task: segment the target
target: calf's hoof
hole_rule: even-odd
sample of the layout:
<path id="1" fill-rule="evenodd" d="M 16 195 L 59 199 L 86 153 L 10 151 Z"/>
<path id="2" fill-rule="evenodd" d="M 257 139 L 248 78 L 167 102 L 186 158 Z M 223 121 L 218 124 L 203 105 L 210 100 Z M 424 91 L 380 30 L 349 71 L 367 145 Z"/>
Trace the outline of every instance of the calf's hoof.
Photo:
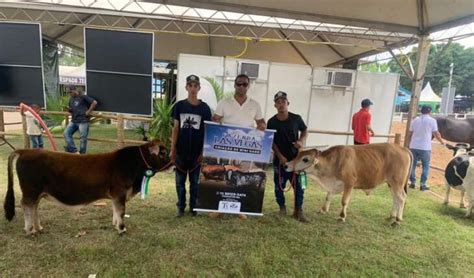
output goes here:
<path id="1" fill-rule="evenodd" d="M 400 221 L 393 221 L 391 224 L 392 227 L 399 227 L 401 225 Z"/>
<path id="2" fill-rule="evenodd" d="M 443 204 L 447 206 L 448 205 L 448 201 L 444 201 Z"/>
<path id="3" fill-rule="evenodd" d="M 345 221 L 346 223 L 346 219 L 343 217 L 339 217 L 338 220 L 339 221 L 344 223 Z"/>
<path id="4" fill-rule="evenodd" d="M 325 214 L 329 211 L 327 210 L 323 208 L 322 207 L 319 211 L 320 214 Z"/>
<path id="5" fill-rule="evenodd" d="M 122 228 L 124 229 L 118 229 L 118 234 L 120 235 L 125 234 L 126 230 L 126 228 Z"/>
<path id="6" fill-rule="evenodd" d="M 463 204 L 460 204 L 460 208 L 464 209 L 465 208 L 467 207 Z"/>
<path id="7" fill-rule="evenodd" d="M 26 235 L 29 236 L 34 236 L 38 234 L 40 232 L 36 229 L 32 228 L 28 230 L 25 229 Z"/>

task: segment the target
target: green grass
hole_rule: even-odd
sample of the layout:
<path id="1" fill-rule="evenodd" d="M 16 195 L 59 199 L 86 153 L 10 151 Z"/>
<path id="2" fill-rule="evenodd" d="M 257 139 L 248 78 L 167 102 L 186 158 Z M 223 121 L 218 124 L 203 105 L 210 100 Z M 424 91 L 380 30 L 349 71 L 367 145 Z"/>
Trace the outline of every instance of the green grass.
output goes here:
<path id="1" fill-rule="evenodd" d="M 380 187 L 369 197 L 356 190 L 349 207 L 347 223 L 337 222 L 340 205 L 340 196 L 335 198 L 330 213 L 323 215 L 317 214 L 325 194 L 312 182 L 305 194 L 305 211 L 312 222 L 308 224 L 299 223 L 289 216 L 283 219 L 277 217 L 278 208 L 274 200 L 272 178 L 268 179 L 264 202 L 264 216 L 241 221 L 236 217 L 226 216 L 221 219 L 213 219 L 206 216 L 175 218 L 176 193 L 174 187 L 174 176 L 170 173 L 159 173 L 152 180 L 150 196 L 145 200 L 136 197 L 127 204 L 127 233 L 120 237 L 111 226 L 112 216 L 110 202 L 104 207 L 87 206 L 80 210 L 70 210 L 43 200 L 40 205 L 40 216 L 45 230 L 40 236 L 27 237 L 23 230 L 23 212 L 19 205 L 20 191 L 17 181 L 14 186 L 17 199 L 17 217 L 11 222 L 0 219 L 0 276 L 51 276 L 56 277 L 97 275 L 97 277 L 216 276 L 359 276 L 419 276 L 440 277 L 453 276 L 474 277 L 474 219 L 463 219 L 464 210 L 450 206 L 446 207 L 418 190 L 410 191 L 402 226 L 393 229 L 386 220 L 392 203 L 387 187 Z M 6 159 L 10 150 L 3 145 L 0 149 L 0 196 L 4 194 L 6 185 Z M 92 127 L 91 137 L 114 137 L 114 128 Z M 111 150 L 114 145 L 90 142 L 90 152 Z M 286 194 L 288 204 L 292 203 L 294 195 L 290 192 Z M 11 140 L 16 146 L 21 146 L 21 139 Z M 80 237 L 76 237 L 81 231 L 86 233 Z M 128 138 L 136 136 L 129 132 Z"/>

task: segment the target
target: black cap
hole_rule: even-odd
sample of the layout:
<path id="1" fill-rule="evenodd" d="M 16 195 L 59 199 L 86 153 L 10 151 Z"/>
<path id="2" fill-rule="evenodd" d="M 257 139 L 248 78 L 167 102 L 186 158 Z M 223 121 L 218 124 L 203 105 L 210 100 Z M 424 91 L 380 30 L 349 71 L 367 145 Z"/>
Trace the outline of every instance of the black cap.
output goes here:
<path id="1" fill-rule="evenodd" d="M 287 93 L 286 93 L 282 91 L 278 91 L 274 96 L 274 101 L 276 101 L 281 98 L 288 100 L 287 99 Z"/>
<path id="2" fill-rule="evenodd" d="M 68 88 L 68 92 L 75 91 L 77 91 L 77 87 L 74 85 L 70 85 L 66 88 Z"/>
<path id="3" fill-rule="evenodd" d="M 363 101 L 362 99 L 361 106 L 364 107 L 369 107 L 370 105 L 374 105 L 373 104 L 370 99 L 364 99 Z"/>
<path id="4" fill-rule="evenodd" d="M 431 106 L 425 105 L 424 104 L 421 108 L 421 113 L 423 114 L 427 114 L 431 112 L 432 110 Z"/>
<path id="5" fill-rule="evenodd" d="M 188 84 L 194 82 L 200 84 L 200 80 L 198 76 L 194 75 L 189 75 L 186 79 L 186 84 Z"/>

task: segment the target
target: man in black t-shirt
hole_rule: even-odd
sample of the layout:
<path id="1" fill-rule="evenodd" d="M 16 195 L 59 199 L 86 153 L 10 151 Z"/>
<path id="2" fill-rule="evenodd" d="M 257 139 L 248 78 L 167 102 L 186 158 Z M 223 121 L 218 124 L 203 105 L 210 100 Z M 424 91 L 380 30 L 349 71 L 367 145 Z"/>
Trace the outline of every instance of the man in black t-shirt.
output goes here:
<path id="1" fill-rule="evenodd" d="M 87 141 L 89 130 L 90 121 L 89 118 L 90 113 L 94 110 L 97 105 L 97 101 L 90 97 L 86 95 L 81 95 L 77 90 L 76 86 L 72 85 L 68 87 L 70 96 L 69 103 L 67 108 L 71 115 L 71 121 L 66 128 L 64 133 L 64 137 L 67 145 L 65 148 L 66 152 L 77 153 L 77 149 L 74 143 L 73 136 L 75 132 L 79 131 L 80 135 L 80 143 L 79 154 L 86 154 L 87 145 Z"/>
<path id="2" fill-rule="evenodd" d="M 186 78 L 186 89 L 188 93 L 188 98 L 177 102 L 173 108 L 172 115 L 174 123 L 170 156 L 176 167 L 175 177 L 177 194 L 178 200 L 177 204 L 178 210 L 177 217 L 183 217 L 186 204 L 186 193 L 185 184 L 187 176 L 189 175 L 190 189 L 190 198 L 189 202 L 191 216 L 197 215 L 194 209 L 196 203 L 198 188 L 200 168 L 200 164 L 202 160 L 202 154 L 204 139 L 204 121 L 210 121 L 212 116 L 209 106 L 204 102 L 196 97 L 200 89 L 200 81 L 198 76 L 192 74 Z"/>
<path id="3" fill-rule="evenodd" d="M 287 213 L 283 188 L 285 187 L 287 181 L 293 182 L 293 188 L 295 192 L 295 210 L 293 216 L 301 222 L 306 222 L 310 221 L 304 216 L 302 208 L 304 195 L 304 191 L 301 186 L 298 175 L 292 172 L 286 172 L 283 167 L 286 162 L 290 161 L 296 157 L 300 148 L 303 147 L 307 134 L 307 128 L 300 115 L 295 114 L 288 112 L 288 108 L 289 104 L 286 93 L 280 91 L 274 95 L 274 105 L 278 112 L 268 121 L 267 128 L 276 130 L 273 147 L 274 155 L 273 166 L 274 164 L 274 174 L 275 192 L 276 200 L 280 208 L 280 216 L 286 215 Z"/>

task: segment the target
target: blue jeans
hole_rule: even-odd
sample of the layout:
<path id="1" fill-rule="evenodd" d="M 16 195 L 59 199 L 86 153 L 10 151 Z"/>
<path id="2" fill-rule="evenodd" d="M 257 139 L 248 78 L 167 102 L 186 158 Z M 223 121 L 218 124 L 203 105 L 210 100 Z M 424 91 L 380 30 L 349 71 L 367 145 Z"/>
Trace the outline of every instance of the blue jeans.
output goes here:
<path id="1" fill-rule="evenodd" d="M 87 138 L 88 136 L 90 123 L 89 122 L 83 123 L 76 123 L 70 122 L 65 131 L 64 134 L 65 141 L 67 145 L 66 148 L 66 152 L 74 153 L 77 152 L 77 149 L 74 142 L 73 138 L 73 134 L 78 130 L 79 130 L 80 136 L 80 148 L 79 152 L 82 154 L 86 154 L 87 144 Z"/>
<path id="2" fill-rule="evenodd" d="M 417 161 L 421 159 L 422 165 L 422 172 L 420 185 L 423 186 L 421 187 L 426 186 L 427 178 L 428 180 L 430 162 L 431 158 L 431 151 L 415 149 L 410 149 L 413 155 L 413 163 L 410 175 L 410 183 L 415 185 L 416 181 L 416 169 Z"/>
<path id="3" fill-rule="evenodd" d="M 186 191 L 185 184 L 188 175 L 189 177 L 189 181 L 190 185 L 189 187 L 190 191 L 190 195 L 189 204 L 191 211 L 195 208 L 198 192 L 199 179 L 200 171 L 200 166 L 196 166 L 198 167 L 194 169 L 191 168 L 189 172 L 183 172 L 177 169 L 175 171 L 175 177 L 176 189 L 178 200 L 176 204 L 179 210 L 184 211 L 186 204 Z M 184 168 L 185 171 L 188 168 Z"/>
<path id="4" fill-rule="evenodd" d="M 43 139 L 42 135 L 29 135 L 32 144 L 32 148 L 34 149 L 38 149 L 38 148 L 42 149 L 44 145 L 43 140 Z"/>
<path id="5" fill-rule="evenodd" d="M 288 180 L 291 184 L 293 177 L 293 172 L 288 172 L 283 169 L 283 167 L 274 165 L 274 175 L 275 193 L 276 201 L 281 208 L 285 207 L 285 197 L 282 188 L 284 188 Z M 294 179 L 295 187 L 294 186 L 295 196 L 295 209 L 301 209 L 303 204 L 304 195 L 304 191 L 301 186 L 298 175 L 296 175 Z"/>

